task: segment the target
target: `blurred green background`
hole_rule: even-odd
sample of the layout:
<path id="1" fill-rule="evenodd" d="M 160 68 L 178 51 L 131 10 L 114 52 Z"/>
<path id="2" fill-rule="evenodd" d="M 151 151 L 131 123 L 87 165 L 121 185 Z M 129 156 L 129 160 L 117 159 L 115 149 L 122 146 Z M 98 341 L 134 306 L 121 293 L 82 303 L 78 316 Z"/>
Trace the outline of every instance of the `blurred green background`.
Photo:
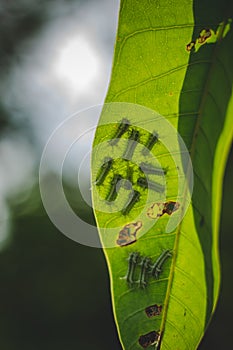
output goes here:
<path id="1" fill-rule="evenodd" d="M 95 349 L 121 349 L 117 336 L 112 313 L 107 270 L 102 250 L 80 245 L 70 240 L 56 229 L 47 216 L 40 199 L 38 180 L 38 167 L 42 150 L 49 136 L 56 126 L 71 113 L 94 104 L 103 103 L 109 79 L 117 19 L 118 1 L 100 0 L 96 1 L 58 0 L 19 0 L 15 3 L 1 0 L 0 5 L 1 26 L 0 37 L 0 89 L 1 93 L 0 108 L 0 279 L 0 348 L 5 350 L 74 349 L 90 350 Z M 231 326 L 233 306 L 232 298 L 233 292 L 232 272 L 233 264 L 231 249 L 233 242 L 232 228 L 233 220 L 231 203 L 233 196 L 233 148 L 228 160 L 224 184 L 220 237 L 220 244 L 222 268 L 222 282 L 220 298 L 216 312 L 205 336 L 199 348 L 201 350 L 225 348 L 231 348 L 233 341 Z M 73 189 L 74 179 L 68 175 L 65 180 L 67 193 L 76 208 L 87 221 L 93 221 L 91 210 L 85 206 L 78 191 Z M 80 79 L 73 80 L 74 74 L 80 74 Z M 90 141 L 82 147 L 91 148 Z M 51 162 L 51 172 L 55 171 Z"/>

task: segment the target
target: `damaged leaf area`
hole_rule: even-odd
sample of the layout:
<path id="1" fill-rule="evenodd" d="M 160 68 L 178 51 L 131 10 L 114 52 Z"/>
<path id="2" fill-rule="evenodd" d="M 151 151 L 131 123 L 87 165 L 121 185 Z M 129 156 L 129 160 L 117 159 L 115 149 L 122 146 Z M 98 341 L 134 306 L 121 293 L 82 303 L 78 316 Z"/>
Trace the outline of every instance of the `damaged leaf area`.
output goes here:
<path id="1" fill-rule="evenodd" d="M 192 40 L 191 42 L 186 45 L 186 49 L 188 52 L 192 51 L 196 52 L 205 44 L 215 44 L 217 41 L 222 39 L 226 37 L 226 36 L 230 30 L 232 22 L 232 21 L 231 17 L 225 22 L 221 22 L 217 28 L 216 32 L 215 30 L 209 28 L 205 28 L 200 31 L 199 36 L 195 39 L 197 40 Z"/>
<path id="2" fill-rule="evenodd" d="M 221 202 L 222 182 L 226 160 L 233 135 L 233 97 L 232 93 L 233 73 L 233 36 L 231 27 L 233 4 L 227 1 L 185 1 L 168 2 L 164 0 L 121 0 L 118 29 L 110 85 L 94 139 L 92 155 L 92 196 L 96 221 L 110 276 L 113 312 L 123 350 L 155 349 L 166 350 L 174 349 L 193 350 L 197 349 L 215 309 L 219 295 L 220 273 L 218 250 L 218 236 Z"/>
<path id="3" fill-rule="evenodd" d="M 181 171 L 182 165 L 182 160 L 178 152 L 179 146 L 175 129 L 168 125 L 164 118 L 140 106 L 129 104 L 114 104 L 104 105 L 105 122 L 99 126 L 93 156 L 96 161 L 93 167 L 93 198 L 96 205 L 96 214 L 100 229 L 102 243 L 112 260 L 115 255 L 117 259 L 113 267 L 117 269 L 114 273 L 115 287 L 120 289 L 121 293 L 120 297 L 121 301 L 116 309 L 122 319 L 120 322 L 123 336 L 127 339 L 128 331 L 127 324 L 138 324 L 138 329 L 131 328 L 131 336 L 134 340 L 134 346 L 146 348 L 152 346 L 160 347 L 161 333 L 162 309 L 166 311 L 166 298 L 176 238 L 174 223 L 171 230 L 167 228 L 171 218 L 175 218 L 179 221 L 181 210 L 185 210 L 185 199 L 182 192 L 185 185 L 184 181 L 185 177 Z M 157 121 L 157 127 L 161 130 L 161 134 L 154 130 L 150 132 L 147 125 L 151 123 L 151 118 Z M 127 118 L 118 119 L 118 123 L 109 123 L 112 116 L 127 116 Z M 156 237 L 160 243 L 152 249 L 151 241 Z M 151 300 L 150 295 L 156 295 L 156 290 L 160 291 L 155 300 Z M 140 298 L 140 310 L 135 311 L 135 307 L 139 302 Z M 122 308 L 128 301 L 127 312 Z M 139 318 L 144 322 L 144 326 L 140 325 Z M 154 324 L 150 321 L 154 317 Z M 142 124 L 142 115 L 144 119 Z"/>

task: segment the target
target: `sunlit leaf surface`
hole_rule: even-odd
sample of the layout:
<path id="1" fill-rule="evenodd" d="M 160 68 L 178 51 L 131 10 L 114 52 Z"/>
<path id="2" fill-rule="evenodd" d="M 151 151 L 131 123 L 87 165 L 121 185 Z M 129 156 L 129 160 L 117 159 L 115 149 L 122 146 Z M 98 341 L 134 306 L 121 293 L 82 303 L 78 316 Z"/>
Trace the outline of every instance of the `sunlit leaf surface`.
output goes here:
<path id="1" fill-rule="evenodd" d="M 123 0 L 121 4 L 111 82 L 94 142 L 92 165 L 93 197 L 96 218 L 110 273 L 113 307 L 122 347 L 126 350 L 148 348 L 191 350 L 197 348 L 216 305 L 219 289 L 220 277 L 218 251 L 218 232 L 221 203 L 221 188 L 226 158 L 232 137 L 233 125 L 233 101 L 232 97 L 233 63 L 232 1 L 177 1 Z M 192 188 L 192 166 L 194 184 L 191 203 L 188 207 Z M 192 162 L 190 166 L 188 154 Z M 186 145 L 185 151 L 182 138 Z"/>

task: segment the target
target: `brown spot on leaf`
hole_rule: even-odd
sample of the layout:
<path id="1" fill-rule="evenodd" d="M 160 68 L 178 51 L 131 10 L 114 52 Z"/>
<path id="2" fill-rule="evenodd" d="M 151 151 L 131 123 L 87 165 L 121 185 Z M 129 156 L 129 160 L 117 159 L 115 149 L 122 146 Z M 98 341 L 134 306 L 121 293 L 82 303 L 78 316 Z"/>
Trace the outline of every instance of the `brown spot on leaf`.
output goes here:
<path id="1" fill-rule="evenodd" d="M 180 203 L 179 202 L 169 201 L 170 202 L 162 203 L 154 203 L 148 208 L 147 212 L 147 216 L 152 219 L 155 219 L 162 216 L 166 213 L 166 214 L 170 215 L 174 212 L 179 209 L 180 205 Z"/>
<path id="2" fill-rule="evenodd" d="M 158 305 L 156 304 L 154 305 L 148 306 L 145 310 L 146 314 L 149 318 L 153 317 L 158 316 L 161 314 L 162 309 L 162 305 Z"/>
<path id="3" fill-rule="evenodd" d="M 170 215 L 174 212 L 179 209 L 180 205 L 178 202 L 168 201 L 170 202 L 166 202 L 164 206 L 163 213 L 163 214 L 166 213 L 169 215 Z"/>
<path id="4" fill-rule="evenodd" d="M 152 206 L 148 208 L 147 212 L 147 216 L 152 219 L 156 219 L 156 218 L 161 216 L 163 215 L 164 203 L 154 203 L 151 205 Z"/>
<path id="5" fill-rule="evenodd" d="M 138 230 L 142 227 L 142 222 L 140 221 L 138 221 L 134 223 L 130 223 L 124 226 L 122 230 L 119 233 L 118 239 L 117 239 L 116 243 L 120 246 L 125 246 L 133 243 L 136 242 L 136 235 Z"/>
<path id="6" fill-rule="evenodd" d="M 144 335 L 142 335 L 140 336 L 138 341 L 140 345 L 144 348 L 146 348 L 150 346 L 155 344 L 159 339 L 160 335 L 159 332 L 153 331 L 148 333 Z"/>
<path id="7" fill-rule="evenodd" d="M 206 42 L 205 41 L 211 36 L 211 30 L 209 29 L 203 29 L 200 33 L 198 40 L 198 43 L 202 44 Z"/>
<path id="8" fill-rule="evenodd" d="M 195 41 L 191 41 L 190 43 L 186 45 L 186 49 L 188 52 L 192 51 L 195 47 Z"/>

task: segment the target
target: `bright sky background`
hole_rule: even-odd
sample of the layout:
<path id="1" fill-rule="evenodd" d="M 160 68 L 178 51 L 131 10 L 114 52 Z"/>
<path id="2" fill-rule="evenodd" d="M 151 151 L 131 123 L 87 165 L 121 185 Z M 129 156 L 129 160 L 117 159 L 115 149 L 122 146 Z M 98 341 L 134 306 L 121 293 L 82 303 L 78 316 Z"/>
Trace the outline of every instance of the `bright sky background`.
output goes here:
<path id="1" fill-rule="evenodd" d="M 69 116 L 91 106 L 103 103 L 107 90 L 111 69 L 118 13 L 119 0 L 98 0 L 65 2 L 58 0 L 48 13 L 48 21 L 36 35 L 25 40 L 17 50 L 11 69 L 2 83 L 1 93 L 3 103 L 10 116 L 16 130 L 8 132 L 1 141 L 1 152 L 0 179 L 2 186 L 0 193 L 1 212 L 0 217 L 0 228 L 7 227 L 6 220 L 9 216 L 6 200 L 9 196 L 13 196 L 25 189 L 29 189 L 38 178 L 38 166 L 42 151 L 49 137 L 55 128 Z M 92 141 L 91 137 L 85 137 L 81 146 L 89 153 Z M 25 1 L 25 6 L 38 6 L 33 1 L 29 2 Z M 68 142 L 70 130 L 68 130 L 63 142 Z M 94 120 L 98 121 L 98 115 L 93 115 Z M 83 160 L 76 158 L 77 165 Z M 54 158 L 51 162 L 52 169 Z M 71 164 L 74 159 L 69 159 Z M 89 171 L 86 166 L 85 171 Z"/>
<path id="2" fill-rule="evenodd" d="M 71 95 L 76 94 L 83 95 L 87 95 L 93 83 L 94 85 L 97 78 L 101 79 L 100 78 L 100 59 L 96 51 L 92 46 L 90 42 L 83 36 L 77 35 L 72 38 L 66 41 L 63 45 L 59 50 L 58 54 L 54 61 L 53 65 L 55 78 L 59 79 L 61 85 L 64 85 Z"/>

